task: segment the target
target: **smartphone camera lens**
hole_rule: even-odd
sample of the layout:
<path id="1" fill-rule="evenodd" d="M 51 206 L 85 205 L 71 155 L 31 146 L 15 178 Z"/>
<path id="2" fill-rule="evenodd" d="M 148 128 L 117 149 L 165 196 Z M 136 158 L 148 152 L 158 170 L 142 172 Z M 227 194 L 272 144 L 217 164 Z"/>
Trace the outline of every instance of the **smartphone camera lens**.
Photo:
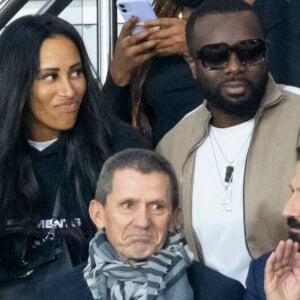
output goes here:
<path id="1" fill-rule="evenodd" d="M 127 13 L 127 10 L 124 8 L 122 8 L 122 12 Z"/>
<path id="2" fill-rule="evenodd" d="M 122 4 L 119 4 L 120 9 L 121 8 L 122 8 L 126 7 Z"/>

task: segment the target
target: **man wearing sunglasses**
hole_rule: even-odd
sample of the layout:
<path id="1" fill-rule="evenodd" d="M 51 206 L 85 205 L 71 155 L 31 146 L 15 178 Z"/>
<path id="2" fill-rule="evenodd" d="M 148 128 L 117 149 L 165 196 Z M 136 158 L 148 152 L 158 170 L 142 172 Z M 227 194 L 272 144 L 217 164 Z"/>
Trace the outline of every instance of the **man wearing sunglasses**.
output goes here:
<path id="1" fill-rule="evenodd" d="M 300 112 L 300 96 L 287 91 L 285 87 L 276 84 L 267 70 L 267 44 L 264 38 L 260 24 L 251 6 L 240 0 L 207 0 L 194 11 L 186 24 L 187 42 L 191 57 L 190 68 L 205 93 L 205 102 L 185 117 L 165 135 L 158 145 L 157 150 L 170 160 L 175 168 L 181 185 L 181 204 L 183 209 L 185 232 L 189 243 L 198 259 L 203 259 L 207 265 L 230 277 L 237 279 L 244 283 L 250 261 L 269 250 L 286 237 L 286 225 L 280 217 L 280 209 L 290 192 L 286 185 L 292 175 L 296 158 L 294 150 L 299 144 Z"/>

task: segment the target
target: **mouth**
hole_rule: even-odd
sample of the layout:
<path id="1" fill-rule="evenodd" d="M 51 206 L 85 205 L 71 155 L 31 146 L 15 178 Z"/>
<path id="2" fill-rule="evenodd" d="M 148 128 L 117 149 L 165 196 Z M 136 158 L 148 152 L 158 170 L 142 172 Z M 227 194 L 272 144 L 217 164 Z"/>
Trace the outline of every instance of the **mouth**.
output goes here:
<path id="1" fill-rule="evenodd" d="M 247 83 L 243 81 L 232 81 L 221 84 L 221 88 L 225 91 L 226 94 L 233 95 L 233 96 L 245 94 L 247 89 Z"/>
<path id="2" fill-rule="evenodd" d="M 131 242 L 136 243 L 147 243 L 152 242 L 153 239 L 152 236 L 140 235 L 132 235 L 126 238 L 129 239 L 130 239 Z"/>
<path id="3" fill-rule="evenodd" d="M 66 101 L 62 102 L 58 103 L 60 104 L 55 105 L 55 109 L 56 108 L 64 112 L 70 112 L 70 113 L 78 111 L 80 105 L 80 101 Z"/>

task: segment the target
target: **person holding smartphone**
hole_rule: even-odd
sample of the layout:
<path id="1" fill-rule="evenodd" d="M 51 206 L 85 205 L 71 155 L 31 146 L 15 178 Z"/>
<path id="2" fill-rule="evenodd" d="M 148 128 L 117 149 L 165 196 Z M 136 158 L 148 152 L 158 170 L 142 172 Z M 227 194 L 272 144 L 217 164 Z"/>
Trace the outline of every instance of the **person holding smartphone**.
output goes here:
<path id="1" fill-rule="evenodd" d="M 202 102 L 202 92 L 197 83 L 192 77 L 189 67 L 185 60 L 187 52 L 185 37 L 185 26 L 186 20 L 193 8 L 202 3 L 204 0 L 188 1 L 177 0 L 167 1 L 154 0 L 153 4 L 157 17 L 154 26 L 149 20 L 139 25 L 144 25 L 144 30 L 132 36 L 132 31 L 138 21 L 135 17 L 130 18 L 123 26 L 118 39 L 106 82 L 103 88 L 103 94 L 111 103 L 118 116 L 137 127 L 141 128 L 143 132 L 155 145 L 167 131 L 171 128 L 186 114 Z M 179 17 L 181 11 L 182 18 Z"/>
<path id="2" fill-rule="evenodd" d="M 158 19 L 137 23 L 144 26 L 145 30 L 135 35 L 131 34 L 138 20 L 134 17 L 124 24 L 116 44 L 115 52 L 110 67 L 108 76 L 103 89 L 104 95 L 112 105 L 116 114 L 124 120 L 142 129 L 143 133 L 156 145 L 166 132 L 170 129 L 186 114 L 202 103 L 203 92 L 192 76 L 187 63 L 189 59 L 185 37 L 185 25 L 187 19 L 195 7 L 201 4 L 204 0 L 170 0 L 166 1 L 154 0 L 153 5 Z M 269 45 L 274 59 L 269 59 L 269 65 L 276 80 L 288 84 L 290 80 L 282 78 L 282 70 L 281 65 L 285 58 L 277 59 L 280 55 L 277 44 L 279 40 L 283 40 L 287 35 L 285 24 L 287 1 L 272 4 L 272 14 L 278 16 L 273 22 L 272 28 L 263 20 L 271 14 L 267 9 L 267 5 L 261 6 L 260 1 L 244 0 L 253 6 L 258 15 L 263 26 L 264 34 L 273 42 Z"/>

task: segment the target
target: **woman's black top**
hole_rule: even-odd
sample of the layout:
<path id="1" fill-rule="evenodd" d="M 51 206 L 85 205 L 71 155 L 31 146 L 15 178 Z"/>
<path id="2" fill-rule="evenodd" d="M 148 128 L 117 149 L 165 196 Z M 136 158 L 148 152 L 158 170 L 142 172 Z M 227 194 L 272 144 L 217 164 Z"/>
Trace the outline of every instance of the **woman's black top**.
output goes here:
<path id="1" fill-rule="evenodd" d="M 193 79 L 192 74 L 187 64 L 182 55 L 171 55 L 167 56 L 157 56 L 152 59 L 151 64 L 142 92 L 142 101 L 153 132 L 153 137 L 154 145 L 156 145 L 166 132 L 170 130 L 185 114 L 189 112 L 202 103 L 203 99 L 203 93 L 197 81 Z M 103 87 L 103 96 L 111 103 L 116 114 L 123 120 L 130 123 L 131 121 L 130 105 L 131 93 L 130 86 L 118 87 L 114 83 L 109 73 L 107 79 Z"/>
<path id="2" fill-rule="evenodd" d="M 89 238 L 93 236 L 95 232 L 94 226 L 90 221 L 86 222 L 80 215 L 73 215 L 71 211 L 72 218 L 67 218 L 64 212 L 59 212 L 58 216 L 53 210 L 58 190 L 62 186 L 63 176 L 65 165 L 65 158 L 63 154 L 65 139 L 61 138 L 42 151 L 39 151 L 30 145 L 30 154 L 33 165 L 35 175 L 39 183 L 40 190 L 45 191 L 46 197 L 45 204 L 41 213 L 41 217 L 36 226 L 47 235 L 53 226 L 55 227 L 55 237 L 67 237 L 67 242 L 69 250 L 73 263 L 77 264 L 83 261 L 87 256 L 88 242 Z M 111 150 L 112 154 L 127 148 L 149 148 L 149 146 L 142 136 L 137 131 L 127 124 L 118 120 L 114 125 L 111 140 Z M 76 236 L 76 231 L 82 231 L 86 239 L 86 242 L 81 241 L 75 242 L 72 238 L 68 238 L 69 233 Z M 82 199 L 87 207 L 91 199 Z M 87 193 L 95 194 L 96 185 L 94 190 Z"/>

